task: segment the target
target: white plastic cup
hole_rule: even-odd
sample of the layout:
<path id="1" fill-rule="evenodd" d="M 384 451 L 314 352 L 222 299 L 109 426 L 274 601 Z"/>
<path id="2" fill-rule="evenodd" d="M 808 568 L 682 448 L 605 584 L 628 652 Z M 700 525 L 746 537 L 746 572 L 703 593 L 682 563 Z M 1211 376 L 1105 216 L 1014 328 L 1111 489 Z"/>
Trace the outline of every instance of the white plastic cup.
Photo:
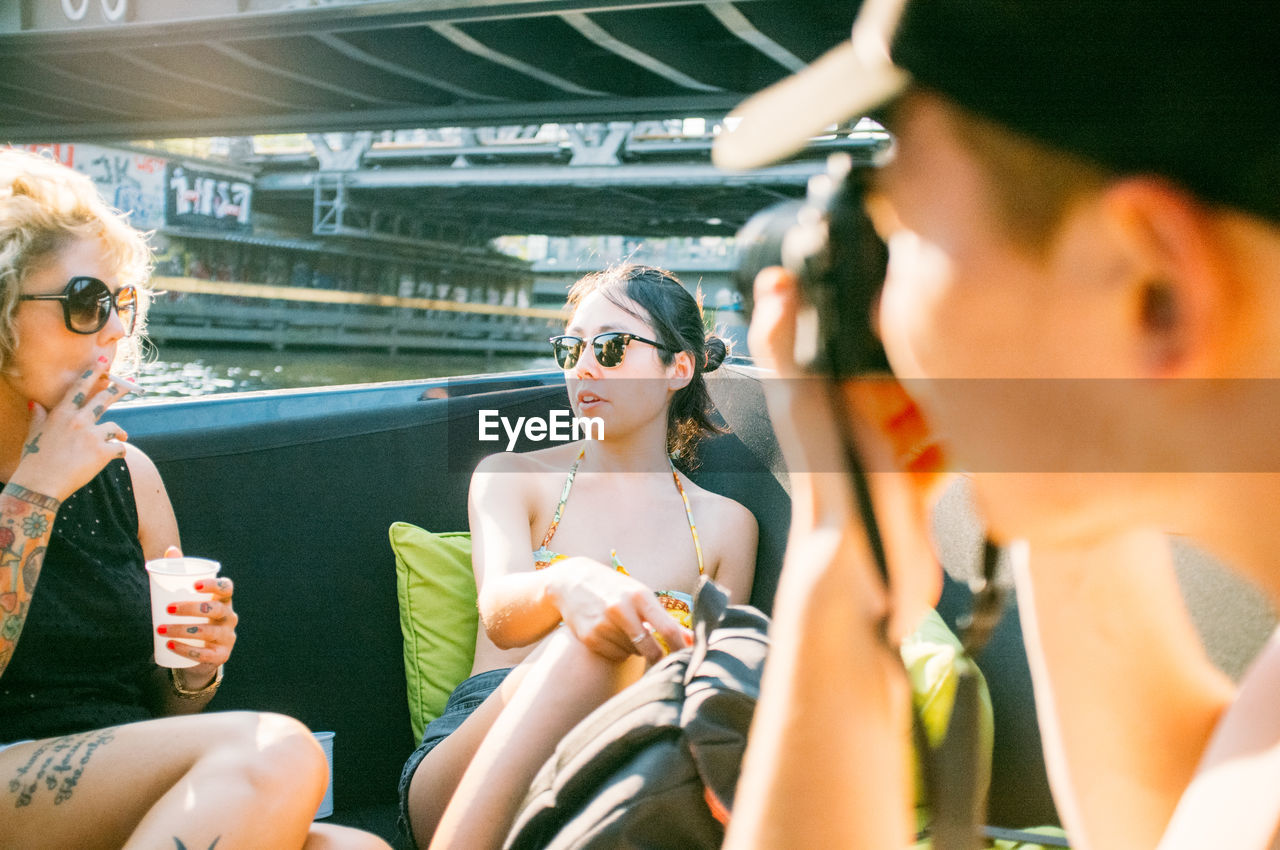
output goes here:
<path id="1" fill-rule="evenodd" d="M 333 794 L 334 782 L 333 759 L 333 741 L 335 733 L 331 731 L 313 732 L 313 736 L 320 744 L 325 754 L 329 769 L 328 782 L 325 794 L 313 819 L 321 819 L 332 815 L 334 809 Z"/>
<path id="2" fill-rule="evenodd" d="M 167 612 L 167 607 L 175 602 L 206 601 L 212 598 L 209 594 L 195 592 L 194 585 L 199 581 L 215 578 L 220 568 L 220 562 L 194 557 L 160 558 L 146 562 L 145 567 L 149 575 L 150 585 L 154 651 L 156 663 L 161 667 L 181 668 L 194 666 L 199 662 L 168 649 L 169 640 L 201 647 L 204 642 L 193 639 L 184 639 L 179 635 L 173 634 L 159 635 L 155 628 L 163 624 L 188 623 L 207 623 L 207 618 L 175 615 Z"/>

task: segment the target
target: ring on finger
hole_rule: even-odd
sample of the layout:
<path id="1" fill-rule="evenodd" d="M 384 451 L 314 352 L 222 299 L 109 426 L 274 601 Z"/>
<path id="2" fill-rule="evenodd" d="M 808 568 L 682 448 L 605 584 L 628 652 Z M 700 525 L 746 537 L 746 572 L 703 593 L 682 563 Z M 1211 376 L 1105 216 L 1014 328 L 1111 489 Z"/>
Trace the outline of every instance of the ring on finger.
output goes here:
<path id="1" fill-rule="evenodd" d="M 656 635 L 656 631 L 649 623 L 645 622 L 641 624 L 644 631 L 630 639 L 633 645 L 639 646 L 645 640 Z"/>

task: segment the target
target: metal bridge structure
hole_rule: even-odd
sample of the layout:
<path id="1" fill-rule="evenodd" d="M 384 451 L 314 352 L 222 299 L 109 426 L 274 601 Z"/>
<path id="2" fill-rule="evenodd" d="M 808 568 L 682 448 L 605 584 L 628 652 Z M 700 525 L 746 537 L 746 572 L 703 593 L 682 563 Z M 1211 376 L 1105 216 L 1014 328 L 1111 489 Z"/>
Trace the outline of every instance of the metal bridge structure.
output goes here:
<path id="1" fill-rule="evenodd" d="M 695 134 L 680 130 L 681 121 L 615 121 L 604 123 L 466 128 L 422 132 L 414 143 L 373 144 L 371 132 L 344 134 L 337 139 L 315 134 L 312 154 L 247 157 L 257 171 L 258 208 L 297 218 L 309 207 L 316 235 L 429 238 L 444 241 L 486 240 L 500 235 L 530 232 L 551 235 L 610 233 L 655 236 L 732 236 L 753 213 L 774 202 L 802 194 L 807 180 L 823 168 L 822 158 L 810 158 L 749 173 L 729 174 L 710 164 L 710 150 L 718 122 Z M 858 129 L 812 144 L 811 154 L 839 149 L 868 164 L 887 144 L 887 136 L 879 129 Z M 336 152 L 329 147 L 332 140 L 343 146 Z"/>
<path id="2" fill-rule="evenodd" d="M 296 215 L 299 200 L 313 206 L 317 234 L 350 228 L 411 233 L 425 223 L 475 241 L 500 233 L 634 233 L 648 235 L 730 234 L 753 211 L 780 197 L 794 197 L 821 165 L 810 159 L 734 176 L 709 164 L 710 135 L 743 98 L 805 65 L 847 35 L 857 0 L 294 0 L 11 0 L 0 5 L 0 143 L 83 142 L 300 132 L 317 134 L 314 155 L 305 163 L 261 157 L 258 202 Z M 415 148 L 378 149 L 372 130 L 456 128 Z M 812 147 L 870 149 L 846 127 Z M 669 132 L 670 120 L 699 118 L 708 130 L 704 139 Z M 560 127 L 558 139 L 536 134 L 547 123 Z M 346 133 L 336 145 L 321 133 Z"/>
<path id="3" fill-rule="evenodd" d="M 845 150 L 867 163 L 888 145 L 884 133 L 858 125 L 836 127 L 792 161 L 750 173 L 725 173 L 710 164 L 711 143 L 743 98 L 802 67 L 847 36 L 858 0 L 376 0 L 11 0 L 0 4 L 0 143 L 115 143 L 157 138 L 240 137 L 230 150 L 230 164 L 253 177 L 255 214 L 307 225 L 313 237 L 458 247 L 459 255 L 503 234 L 624 234 L 637 237 L 730 236 L 756 211 L 780 199 L 799 197 L 829 150 Z M 255 152 L 249 135 L 309 133 L 309 151 L 283 154 Z"/>
<path id="4" fill-rule="evenodd" d="M 847 36 L 855 4 L 817 0 L 260 0 L 10 0 L 0 6 L 0 133 L 8 141 L 125 139 L 409 127 L 580 122 L 725 115 L 745 96 L 792 72 Z"/>

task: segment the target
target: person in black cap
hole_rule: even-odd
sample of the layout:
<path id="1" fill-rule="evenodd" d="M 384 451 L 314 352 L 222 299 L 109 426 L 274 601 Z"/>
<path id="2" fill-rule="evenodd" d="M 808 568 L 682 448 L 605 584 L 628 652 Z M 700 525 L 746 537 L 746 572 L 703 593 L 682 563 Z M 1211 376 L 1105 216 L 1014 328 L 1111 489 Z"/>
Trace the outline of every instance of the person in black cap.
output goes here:
<path id="1" fill-rule="evenodd" d="M 740 107 L 740 124 L 716 143 L 715 159 L 723 168 L 751 168 L 793 153 L 826 126 L 875 112 L 895 135 L 894 160 L 876 174 L 866 203 L 892 255 L 877 319 L 890 361 L 921 410 L 890 390 L 841 386 L 872 469 L 923 456 L 925 419 L 943 435 L 940 445 L 969 474 L 991 537 L 1027 541 L 1030 556 L 1017 575 L 1054 797 L 1076 848 L 1271 848 L 1280 822 L 1280 642 L 1269 643 L 1237 688 L 1207 662 L 1179 596 L 1161 529 L 1186 533 L 1224 557 L 1280 607 L 1279 451 L 1272 379 L 1280 375 L 1280 66 L 1270 54 L 1280 15 L 1276 6 L 1238 2 L 1178 4 L 1148 0 L 867 0 L 848 43 Z M 825 400 L 778 381 L 770 409 L 795 476 L 792 539 L 775 606 L 774 644 L 727 847 L 898 847 L 909 843 L 909 717 L 905 682 L 878 630 L 885 611 L 896 636 L 937 586 L 919 543 L 925 532 L 912 485 L 930 482 L 937 467 L 872 478 L 890 562 L 891 592 L 881 588 L 844 488 L 806 470 L 830 469 L 837 445 Z M 779 268 L 757 277 L 752 350 L 790 376 L 797 281 Z M 1003 387 L 998 407 L 983 395 Z"/>

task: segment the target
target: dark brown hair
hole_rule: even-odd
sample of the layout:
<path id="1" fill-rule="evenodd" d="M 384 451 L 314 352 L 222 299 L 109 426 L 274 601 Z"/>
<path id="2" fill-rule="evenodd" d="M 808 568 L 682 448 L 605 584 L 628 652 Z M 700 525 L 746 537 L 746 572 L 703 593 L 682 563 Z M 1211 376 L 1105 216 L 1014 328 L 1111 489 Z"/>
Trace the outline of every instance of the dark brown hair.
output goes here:
<path id="1" fill-rule="evenodd" d="M 702 435 L 724 431 L 711 419 L 713 407 L 704 374 L 718 368 L 729 351 L 725 341 L 706 330 L 700 299 L 690 293 L 671 272 L 659 268 L 640 265 L 620 265 L 582 277 L 569 289 L 568 304 L 575 309 L 589 293 L 598 292 L 627 313 L 652 326 L 658 340 L 670 350 L 658 350 L 661 363 L 669 365 L 678 351 L 690 352 L 695 372 L 690 382 L 673 396 L 668 412 L 667 430 L 668 452 L 692 464 L 695 445 Z"/>

